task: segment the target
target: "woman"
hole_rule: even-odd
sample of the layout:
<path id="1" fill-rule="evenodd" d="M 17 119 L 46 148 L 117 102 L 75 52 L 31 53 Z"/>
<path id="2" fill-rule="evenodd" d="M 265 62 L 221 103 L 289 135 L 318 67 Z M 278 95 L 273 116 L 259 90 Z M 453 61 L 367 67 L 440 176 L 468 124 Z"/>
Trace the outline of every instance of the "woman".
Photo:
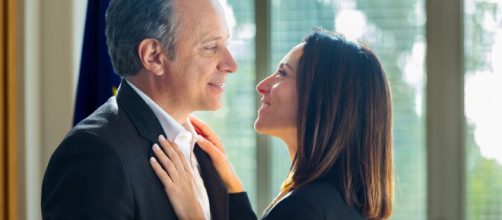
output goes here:
<path id="1" fill-rule="evenodd" d="M 315 31 L 285 56 L 274 73 L 258 84 L 257 91 L 263 96 L 254 127 L 258 133 L 270 135 L 282 139 L 287 145 L 292 164 L 288 177 L 284 182 L 280 193 L 271 203 L 265 211 L 263 219 L 387 219 L 391 216 L 393 193 L 393 163 L 391 121 L 391 102 L 389 86 L 380 62 L 372 50 L 345 39 L 343 36 L 322 31 Z M 197 214 L 193 209 L 194 200 L 189 193 L 175 193 L 178 186 L 178 192 L 186 192 L 191 190 L 191 175 L 183 169 L 184 159 L 176 154 L 177 148 L 166 141 L 160 141 L 167 156 L 158 148 L 154 151 L 157 158 L 164 167 L 170 167 L 166 172 L 155 158 L 151 160 L 154 169 L 166 187 L 169 198 L 177 207 L 178 216 L 187 217 L 183 213 Z M 196 119 L 191 119 L 194 125 L 205 138 L 201 138 L 198 145 L 209 154 L 217 170 L 231 195 L 238 195 L 245 192 L 227 160 L 222 146 L 218 138 L 207 126 Z M 230 217 L 235 219 L 256 218 L 249 208 L 232 212 L 232 207 L 250 207 L 246 196 L 237 196 L 230 205 Z"/>

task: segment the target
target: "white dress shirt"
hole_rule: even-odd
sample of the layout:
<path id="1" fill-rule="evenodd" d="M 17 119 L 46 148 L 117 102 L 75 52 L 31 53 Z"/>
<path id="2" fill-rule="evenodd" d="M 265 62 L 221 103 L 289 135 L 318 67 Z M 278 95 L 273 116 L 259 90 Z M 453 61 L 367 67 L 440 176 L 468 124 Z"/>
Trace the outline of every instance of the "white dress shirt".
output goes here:
<path id="1" fill-rule="evenodd" d="M 191 168 L 194 179 L 194 183 L 196 187 L 195 191 L 198 201 L 207 220 L 211 219 L 209 201 L 206 189 L 200 174 L 198 161 L 193 152 L 194 146 L 197 140 L 198 136 L 188 118 L 183 125 L 178 122 L 138 88 L 128 81 L 126 81 L 146 103 L 151 109 L 159 121 L 167 137 L 165 138 L 175 143 L 183 154 Z"/>

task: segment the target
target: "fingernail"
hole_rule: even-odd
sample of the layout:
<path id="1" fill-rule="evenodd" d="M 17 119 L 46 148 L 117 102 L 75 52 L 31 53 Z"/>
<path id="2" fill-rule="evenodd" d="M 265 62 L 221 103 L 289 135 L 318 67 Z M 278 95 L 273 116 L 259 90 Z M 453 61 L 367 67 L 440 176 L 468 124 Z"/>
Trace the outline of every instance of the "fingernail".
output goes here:
<path id="1" fill-rule="evenodd" d="M 195 140 L 197 141 L 195 142 L 203 141 L 203 136 L 199 135 L 197 135 Z"/>
<path id="2" fill-rule="evenodd" d="M 158 161 L 154 158 L 156 157 L 151 157 L 150 160 L 152 162 L 156 162 Z"/>
<path id="3" fill-rule="evenodd" d="M 160 136 L 159 134 L 158 140 L 161 141 L 165 141 L 166 140 L 164 136 L 161 134 Z"/>
<path id="4" fill-rule="evenodd" d="M 159 145 L 155 143 L 153 146 L 154 149 L 159 150 L 160 150 L 160 149 Z"/>

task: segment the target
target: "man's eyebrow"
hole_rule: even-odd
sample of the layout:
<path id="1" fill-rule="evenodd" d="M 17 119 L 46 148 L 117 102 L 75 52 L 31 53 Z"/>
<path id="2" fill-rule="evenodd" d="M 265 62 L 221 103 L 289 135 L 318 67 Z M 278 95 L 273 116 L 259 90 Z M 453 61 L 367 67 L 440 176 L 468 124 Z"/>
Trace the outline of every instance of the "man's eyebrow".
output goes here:
<path id="1" fill-rule="evenodd" d="M 201 41 L 202 44 L 213 41 L 216 41 L 224 38 L 221 36 L 213 36 L 215 37 L 211 37 L 203 39 Z M 226 39 L 228 40 L 230 37 L 230 35 L 227 35 Z"/>

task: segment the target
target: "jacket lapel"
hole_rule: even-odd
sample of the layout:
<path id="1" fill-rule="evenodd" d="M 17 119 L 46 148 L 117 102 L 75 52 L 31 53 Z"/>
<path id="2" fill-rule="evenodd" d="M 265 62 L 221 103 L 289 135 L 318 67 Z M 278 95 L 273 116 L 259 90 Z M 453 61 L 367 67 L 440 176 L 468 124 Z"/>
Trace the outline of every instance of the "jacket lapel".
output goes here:
<path id="1" fill-rule="evenodd" d="M 214 167 L 210 159 L 208 154 L 206 153 L 196 144 L 194 149 L 194 153 L 197 158 L 199 164 L 201 177 L 202 177 L 209 199 L 210 207 L 211 211 L 212 219 L 217 220 L 226 220 L 229 218 L 228 213 L 228 193 L 225 186 Z"/>
<path id="2" fill-rule="evenodd" d="M 139 135 L 153 143 L 158 143 L 157 137 L 161 134 L 166 135 L 164 132 L 160 123 L 151 109 L 144 101 L 125 80 L 122 80 L 117 96 L 117 103 L 127 114 L 137 129 Z M 214 167 L 208 155 L 196 145 L 194 149 L 194 153 L 196 156 L 199 164 L 201 176 L 205 185 L 209 200 L 212 219 L 215 220 L 228 220 L 228 196 L 226 188 Z M 154 155 L 152 150 L 150 148 L 150 157 Z"/>
<path id="3" fill-rule="evenodd" d="M 150 108 L 145 102 L 133 89 L 125 80 L 122 80 L 117 96 L 117 102 L 120 107 L 125 111 L 135 126 L 140 136 L 152 142 L 152 144 L 158 142 L 157 137 L 162 134 L 166 136 L 164 132 L 160 123 L 153 112 Z"/>

